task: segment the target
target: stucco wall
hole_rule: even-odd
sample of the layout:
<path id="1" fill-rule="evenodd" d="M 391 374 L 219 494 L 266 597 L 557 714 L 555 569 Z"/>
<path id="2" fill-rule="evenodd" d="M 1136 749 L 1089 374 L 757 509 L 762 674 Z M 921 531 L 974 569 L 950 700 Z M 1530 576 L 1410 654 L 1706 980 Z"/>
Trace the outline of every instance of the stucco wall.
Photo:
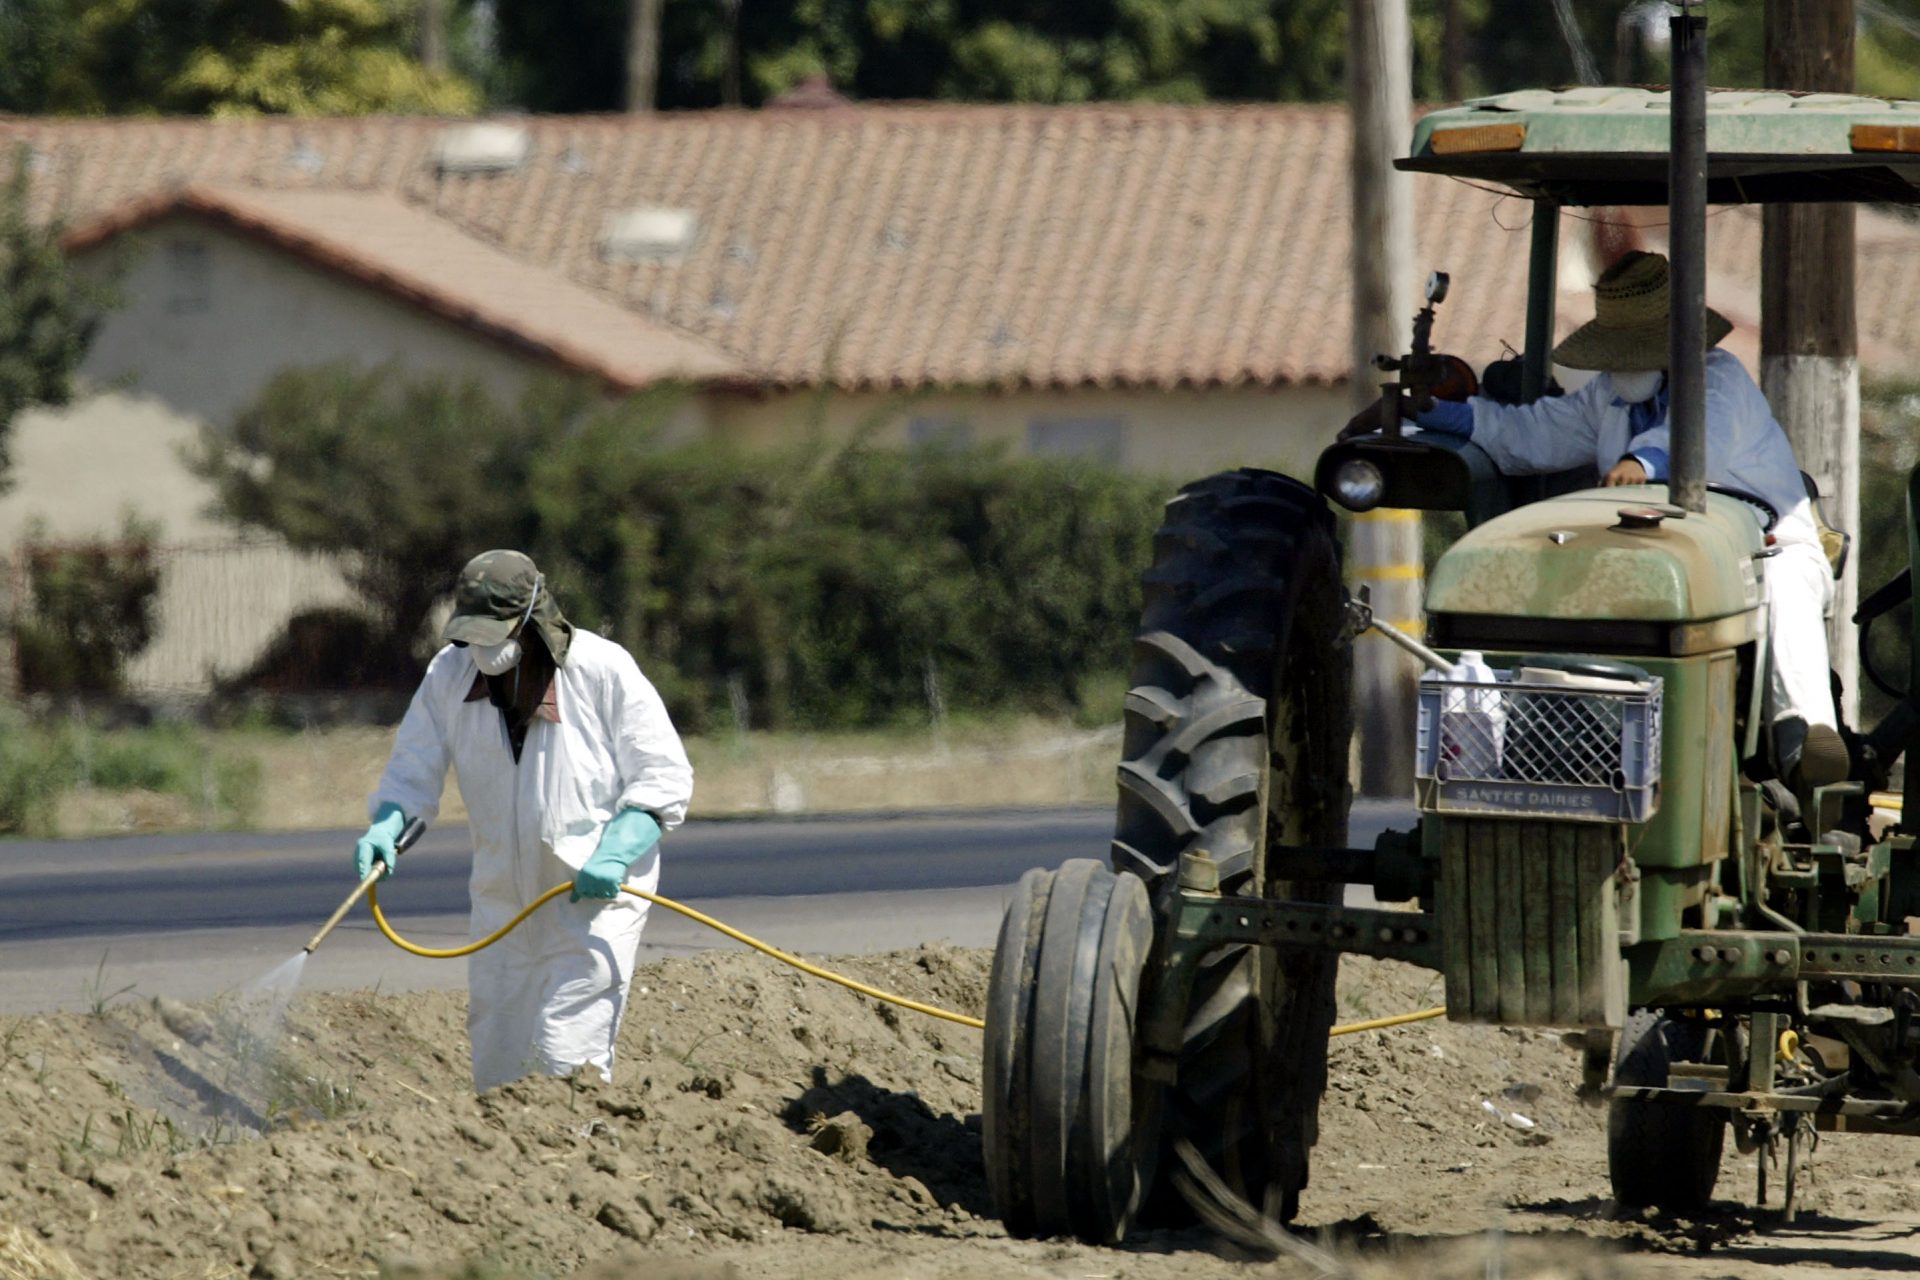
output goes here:
<path id="1" fill-rule="evenodd" d="M 766 396 L 713 396 L 710 415 L 713 430 L 747 447 L 763 447 L 819 429 L 835 440 L 862 434 L 877 444 L 900 445 L 944 435 L 971 444 L 1003 444 L 1015 455 L 1055 452 L 1100 457 L 1132 470 L 1183 478 L 1253 464 L 1309 477 L 1316 457 L 1351 412 L 1345 388 L 1289 387 L 1277 389 L 1174 391 L 956 392 L 919 395 L 854 394 L 825 397 L 806 392 Z"/>
<path id="2" fill-rule="evenodd" d="M 274 374 L 290 366 L 347 360 L 371 367 L 390 360 L 456 377 L 475 377 L 498 394 L 515 395 L 538 366 L 524 357 L 369 288 L 307 265 L 299 259 L 193 218 L 168 219 L 86 255 L 81 263 L 93 272 L 119 268 L 123 304 L 111 312 L 82 369 L 97 384 L 128 382 L 186 415 L 222 423 L 250 401 Z"/>
<path id="3" fill-rule="evenodd" d="M 207 512 L 211 489 L 186 469 L 180 453 L 197 438 L 197 423 L 154 398 L 118 390 L 82 396 L 74 405 L 62 410 L 35 409 L 22 414 L 12 429 L 13 488 L 0 497 L 0 545 L 17 545 L 37 522 L 52 540 L 67 541 L 114 536 L 118 531 L 127 509 L 158 525 L 163 542 L 200 541 L 227 533 Z"/>

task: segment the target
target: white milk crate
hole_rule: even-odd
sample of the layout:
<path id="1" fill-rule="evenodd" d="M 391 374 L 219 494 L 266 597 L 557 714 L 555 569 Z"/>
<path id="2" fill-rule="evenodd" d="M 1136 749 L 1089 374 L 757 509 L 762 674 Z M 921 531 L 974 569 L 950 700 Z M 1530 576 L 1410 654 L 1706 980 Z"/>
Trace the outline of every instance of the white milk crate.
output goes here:
<path id="1" fill-rule="evenodd" d="M 1451 680 L 1430 674 L 1420 682 L 1416 770 L 1417 805 L 1425 812 L 1634 823 L 1648 821 L 1659 808 L 1662 684 L 1656 676 L 1639 680 L 1571 675 L 1558 671 L 1522 667 L 1513 672 L 1494 672 L 1494 680 Z"/>

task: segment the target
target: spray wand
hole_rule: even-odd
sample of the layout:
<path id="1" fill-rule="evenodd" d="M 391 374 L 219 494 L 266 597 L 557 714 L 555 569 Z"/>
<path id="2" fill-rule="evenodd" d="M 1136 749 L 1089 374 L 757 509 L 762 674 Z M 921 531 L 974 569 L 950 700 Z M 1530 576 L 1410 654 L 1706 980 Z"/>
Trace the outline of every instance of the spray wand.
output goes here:
<path id="1" fill-rule="evenodd" d="M 389 869 L 384 860 L 376 859 L 374 865 L 367 875 L 347 897 L 303 948 L 304 953 L 311 954 L 341 921 L 362 896 L 366 894 L 378 880 L 388 873 Z M 407 851 L 426 831 L 426 823 L 419 817 L 407 823 L 395 842 L 394 858 Z"/>

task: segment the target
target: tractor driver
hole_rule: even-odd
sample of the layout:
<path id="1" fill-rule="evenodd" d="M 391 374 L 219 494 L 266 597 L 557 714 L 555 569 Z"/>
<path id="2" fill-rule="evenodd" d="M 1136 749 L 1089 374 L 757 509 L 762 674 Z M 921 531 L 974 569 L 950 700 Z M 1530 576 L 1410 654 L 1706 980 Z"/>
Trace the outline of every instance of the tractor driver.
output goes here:
<path id="1" fill-rule="evenodd" d="M 1511 407 L 1477 395 L 1464 402 L 1439 401 L 1414 419 L 1421 428 L 1471 439 L 1507 474 L 1554 473 L 1592 461 L 1606 486 L 1662 482 L 1668 478 L 1669 401 L 1665 369 L 1668 357 L 1669 263 L 1663 255 L 1634 251 L 1614 263 L 1595 281 L 1596 316 L 1556 346 L 1552 358 L 1563 366 L 1600 373 L 1574 393 Z M 1792 447 L 1762 393 L 1736 357 L 1716 346 L 1733 326 L 1710 308 L 1706 317 L 1705 411 L 1707 479 L 1766 499 L 1779 515 L 1772 532 L 1779 552 L 1765 561 L 1772 658 L 1767 700 L 1780 774 L 1797 793 L 1847 778 L 1849 754 L 1837 728 L 1824 619 L 1833 601 L 1833 576 Z M 1342 439 L 1378 429 L 1378 404 L 1354 417 L 1340 433 Z"/>

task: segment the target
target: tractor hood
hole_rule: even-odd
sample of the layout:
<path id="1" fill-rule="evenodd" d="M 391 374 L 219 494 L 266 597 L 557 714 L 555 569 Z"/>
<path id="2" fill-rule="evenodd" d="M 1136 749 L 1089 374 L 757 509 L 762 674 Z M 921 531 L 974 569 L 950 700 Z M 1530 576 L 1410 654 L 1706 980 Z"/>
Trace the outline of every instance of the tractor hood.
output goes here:
<path id="1" fill-rule="evenodd" d="M 1439 559 L 1429 581 L 1426 604 L 1428 613 L 1566 621 L 1586 620 L 1675 624 L 1711 621 L 1749 613 L 1763 601 L 1756 555 L 1764 550 L 1764 538 L 1753 510 L 1736 499 L 1710 494 L 1706 513 L 1686 513 L 1666 504 L 1667 488 L 1657 485 L 1585 490 L 1521 507 L 1471 530 Z"/>

